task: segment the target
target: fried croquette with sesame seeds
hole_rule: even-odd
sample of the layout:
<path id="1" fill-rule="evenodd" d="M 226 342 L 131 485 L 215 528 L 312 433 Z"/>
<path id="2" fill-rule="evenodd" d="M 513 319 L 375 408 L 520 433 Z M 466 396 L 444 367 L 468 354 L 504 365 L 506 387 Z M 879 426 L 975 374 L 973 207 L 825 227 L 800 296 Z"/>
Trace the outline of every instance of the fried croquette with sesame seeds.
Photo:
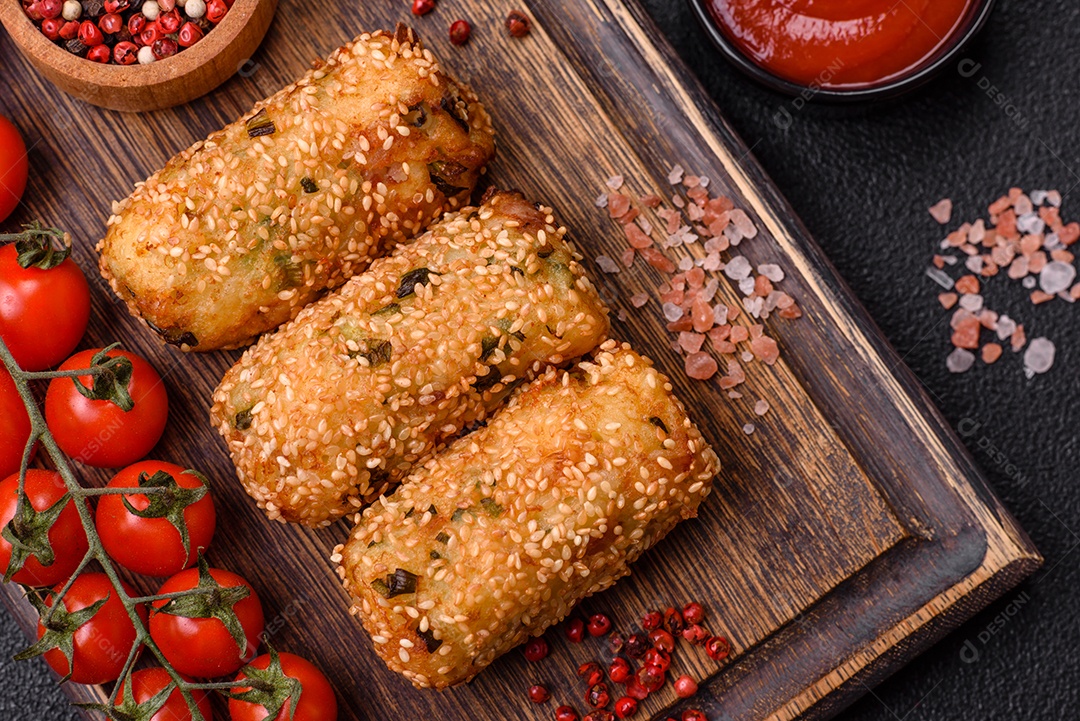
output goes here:
<path id="1" fill-rule="evenodd" d="M 358 509 L 392 487 L 418 462 L 469 426 L 482 422 L 509 394 L 513 387 L 555 365 L 567 363 L 594 349 L 609 333 L 607 309 L 590 283 L 550 209 L 535 206 L 519 194 L 493 192 L 481 206 L 451 213 L 417 240 L 407 243 L 329 296 L 308 307 L 290 324 L 260 340 L 225 376 L 214 395 L 212 421 L 227 441 L 241 483 L 270 518 L 320 527 Z"/>
<path id="2" fill-rule="evenodd" d="M 469 681 L 500 655 L 563 619 L 581 599 L 605 589 L 630 572 L 630 564 L 681 521 L 693 517 L 710 490 L 720 462 L 673 393 L 669 381 L 629 347 L 608 340 L 594 356 L 568 371 L 551 369 L 521 390 L 482 428 L 459 439 L 412 472 L 396 492 L 364 510 L 347 544 L 336 548 L 331 559 L 353 601 L 352 612 L 358 615 L 386 664 L 418 687 L 444 688 Z"/>
<path id="3" fill-rule="evenodd" d="M 436 59 L 407 28 L 364 35 L 340 48 L 302 78 L 259 104 L 241 119 L 182 152 L 113 207 L 105 238 L 99 243 L 100 270 L 116 294 L 165 341 L 185 349 L 203 351 L 247 346 L 260 334 L 281 325 L 329 289 L 339 286 L 401 241 L 415 237 L 449 210 L 464 206 L 496 148 L 490 118 L 473 93 L 442 72 Z"/>

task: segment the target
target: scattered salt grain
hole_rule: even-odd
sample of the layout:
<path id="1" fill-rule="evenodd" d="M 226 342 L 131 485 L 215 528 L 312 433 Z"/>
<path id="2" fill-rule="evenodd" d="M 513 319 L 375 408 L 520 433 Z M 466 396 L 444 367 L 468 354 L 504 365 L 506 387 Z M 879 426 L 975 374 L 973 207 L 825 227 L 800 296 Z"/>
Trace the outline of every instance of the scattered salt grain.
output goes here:
<path id="1" fill-rule="evenodd" d="M 632 295 L 630 299 L 631 303 L 634 308 L 640 308 L 647 304 L 649 299 L 649 295 L 643 292 L 639 292 Z"/>
<path id="2" fill-rule="evenodd" d="M 755 279 L 752 277 L 744 277 L 739 282 L 739 291 L 745 296 L 750 296 L 754 293 L 755 287 Z"/>
<path id="3" fill-rule="evenodd" d="M 951 290 L 954 286 L 954 280 L 943 271 L 933 267 L 931 267 L 926 270 L 926 275 L 929 277 L 946 290 Z"/>
<path id="4" fill-rule="evenodd" d="M 1076 268 L 1071 264 L 1056 260 L 1047 264 L 1039 274 L 1039 286 L 1045 293 L 1054 294 L 1067 290 L 1073 283 L 1077 274 Z"/>
<path id="5" fill-rule="evenodd" d="M 759 274 L 769 279 L 771 282 L 776 283 L 782 282 L 785 276 L 783 271 L 778 265 L 772 264 L 763 264 L 758 266 L 757 271 Z"/>
<path id="6" fill-rule="evenodd" d="M 1051 190 L 1047 192 L 1046 201 L 1050 206 L 1056 207 L 1060 207 L 1061 203 L 1062 197 L 1060 192 L 1056 190 Z"/>
<path id="7" fill-rule="evenodd" d="M 960 307 L 973 312 L 979 312 L 983 307 L 984 301 L 983 296 L 976 294 L 965 294 L 960 297 L 959 303 Z"/>
<path id="8" fill-rule="evenodd" d="M 940 224 L 947 224 L 950 220 L 953 207 L 951 199 L 945 198 L 929 208 L 929 212 L 934 219 Z"/>
<path id="9" fill-rule="evenodd" d="M 1023 287 L 1027 289 L 1033 289 L 1037 285 L 1037 281 L 1035 277 L 1030 275 L 1023 278 L 1022 283 Z"/>
<path id="10" fill-rule="evenodd" d="M 1030 212 L 1020 216 L 1017 220 L 1017 229 L 1023 233 L 1035 235 L 1041 235 L 1045 229 L 1045 223 L 1036 213 Z"/>
<path id="11" fill-rule="evenodd" d="M 724 270 L 725 275 L 732 280 L 742 280 L 748 277 L 753 270 L 749 262 L 745 257 L 740 255 L 733 258 L 728 262 Z"/>
<path id="12" fill-rule="evenodd" d="M 714 321 L 715 325 L 721 326 L 726 324 L 729 316 L 728 307 L 721 303 L 714 306 Z"/>
<path id="13" fill-rule="evenodd" d="M 983 256 L 975 255 L 973 256 L 969 256 L 965 261 L 965 267 L 970 271 L 977 274 L 982 272 L 984 264 Z"/>
<path id="14" fill-rule="evenodd" d="M 688 377 L 698 380 L 707 380 L 713 377 L 718 371 L 718 365 L 716 360 L 707 352 L 700 351 L 691 354 L 686 358 L 685 367 Z"/>
<path id="15" fill-rule="evenodd" d="M 747 435 L 753 434 L 755 430 L 755 426 L 751 423 L 748 423 L 743 426 L 743 432 Z"/>
<path id="16" fill-rule="evenodd" d="M 600 255 L 595 258 L 597 264 L 604 273 L 612 274 L 619 273 L 620 269 L 617 263 L 609 257 L 604 255 Z"/>
<path id="17" fill-rule="evenodd" d="M 678 266 L 679 270 L 685 272 L 691 270 L 694 266 L 694 258 L 687 256 L 680 259 Z"/>
<path id="18" fill-rule="evenodd" d="M 954 373 L 962 373 L 968 371 L 974 363 L 975 359 L 975 355 L 968 350 L 961 348 L 957 348 L 946 358 L 946 363 L 948 370 Z"/>
<path id="19" fill-rule="evenodd" d="M 1044 190 L 1033 190 L 1030 194 L 1030 199 L 1033 204 L 1038 205 L 1042 205 L 1047 199 L 1048 193 Z"/>
<path id="20" fill-rule="evenodd" d="M 997 319 L 996 331 L 998 339 L 1003 340 L 1010 338 L 1017 328 L 1017 324 L 1008 316 L 1003 314 Z"/>
<path id="21" fill-rule="evenodd" d="M 679 185 L 684 177 L 685 172 L 681 165 L 674 165 L 670 171 L 667 179 L 670 185 Z"/>
<path id="22" fill-rule="evenodd" d="M 622 175 L 616 175 L 609 178 L 606 182 L 607 187 L 614 191 L 618 190 L 622 187 L 624 183 L 624 179 Z"/>
<path id="23" fill-rule="evenodd" d="M 671 322 L 677 321 L 683 317 L 684 313 L 683 309 L 680 306 L 673 303 L 668 302 L 663 304 L 662 309 L 665 319 Z"/>
<path id="24" fill-rule="evenodd" d="M 1025 373 L 1029 378 L 1036 374 L 1046 373 L 1053 366 L 1056 350 L 1055 345 L 1045 337 L 1040 337 L 1031 340 L 1024 354 L 1024 365 Z"/>
<path id="25" fill-rule="evenodd" d="M 767 413 L 769 409 L 769 405 L 767 401 L 763 399 L 756 401 L 754 408 L 755 414 L 759 416 L 763 416 Z"/>
<path id="26" fill-rule="evenodd" d="M 757 236 L 757 228 L 744 210 L 736 208 L 730 212 L 730 218 L 731 222 L 743 238 L 751 239 Z"/>
<path id="27" fill-rule="evenodd" d="M 607 208 L 609 202 L 608 193 L 604 193 L 599 195 L 595 201 L 596 207 L 601 208 Z"/>

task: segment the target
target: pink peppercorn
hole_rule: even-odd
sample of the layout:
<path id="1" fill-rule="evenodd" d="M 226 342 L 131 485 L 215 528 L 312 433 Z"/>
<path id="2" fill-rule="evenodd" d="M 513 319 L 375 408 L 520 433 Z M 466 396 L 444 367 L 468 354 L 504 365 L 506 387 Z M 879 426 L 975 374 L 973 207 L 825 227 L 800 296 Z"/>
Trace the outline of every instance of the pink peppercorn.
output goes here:
<path id="1" fill-rule="evenodd" d="M 451 42 L 455 45 L 462 46 L 467 43 L 471 35 L 471 26 L 466 20 L 456 20 L 450 27 L 449 34 Z"/>
<path id="2" fill-rule="evenodd" d="M 44 19 L 55 19 L 61 17 L 63 6 L 62 0 L 40 0 L 37 4 L 39 12 Z"/>
<path id="3" fill-rule="evenodd" d="M 107 45 L 99 44 L 90 48 L 87 54 L 86 58 L 91 61 L 104 64 L 108 63 L 112 55 L 111 49 Z"/>
<path id="4" fill-rule="evenodd" d="M 80 23 L 78 38 L 81 43 L 89 47 L 93 47 L 101 44 L 105 41 L 101 30 L 91 20 L 86 20 Z"/>
<path id="5" fill-rule="evenodd" d="M 178 50 L 178 45 L 176 41 L 168 37 L 164 37 L 156 41 L 152 46 L 152 51 L 156 59 L 160 60 L 175 55 Z"/>
<path id="6" fill-rule="evenodd" d="M 59 31 L 60 39 L 69 40 L 76 38 L 78 34 L 80 26 L 80 22 L 76 21 L 68 21 L 63 24 Z"/>
<path id="7" fill-rule="evenodd" d="M 120 65 L 131 65 L 137 63 L 138 46 L 131 42 L 127 41 L 122 41 L 117 43 L 113 50 L 113 61 Z"/>
<path id="8" fill-rule="evenodd" d="M 182 18 L 178 10 L 174 9 L 169 12 L 162 12 L 156 20 L 163 34 L 168 35 L 178 31 L 182 23 Z"/>
<path id="9" fill-rule="evenodd" d="M 212 23 L 217 24 L 223 19 L 229 10 L 229 6 L 222 0 L 207 0 L 206 18 Z"/>
<path id="10" fill-rule="evenodd" d="M 100 18 L 98 24 L 103 33 L 111 35 L 120 32 L 124 25 L 123 20 L 120 15 L 113 13 L 107 13 Z"/>
<path id="11" fill-rule="evenodd" d="M 50 40 L 57 40 L 60 36 L 61 31 L 65 24 L 66 24 L 64 20 L 57 18 L 47 18 L 42 21 L 41 29 L 43 34 Z"/>
<path id="12" fill-rule="evenodd" d="M 177 39 L 178 44 L 183 47 L 189 47 L 193 45 L 204 37 L 203 31 L 197 26 L 191 22 L 187 22 L 180 28 Z"/>
<path id="13" fill-rule="evenodd" d="M 698 690 L 698 684 L 693 678 L 687 675 L 683 675 L 674 681 L 674 688 L 677 695 L 681 698 L 688 698 L 696 694 Z"/>

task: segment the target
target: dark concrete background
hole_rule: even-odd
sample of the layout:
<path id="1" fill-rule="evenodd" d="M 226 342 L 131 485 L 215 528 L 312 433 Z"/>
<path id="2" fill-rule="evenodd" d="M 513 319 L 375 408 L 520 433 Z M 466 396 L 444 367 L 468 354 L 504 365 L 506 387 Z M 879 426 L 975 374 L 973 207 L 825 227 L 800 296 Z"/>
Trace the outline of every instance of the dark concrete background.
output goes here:
<path id="1" fill-rule="evenodd" d="M 992 306 L 1025 323 L 1030 337 L 1046 335 L 1057 344 L 1058 360 L 1049 374 L 1026 380 L 1017 357 L 1009 353 L 996 364 L 956 377 L 945 370 L 944 359 L 949 350 L 946 316 L 935 301 L 936 287 L 922 274 L 941 232 L 924 209 L 943 196 L 955 199 L 957 221 L 985 216 L 985 206 L 1014 184 L 1026 189 L 1059 188 L 1065 195 L 1063 218 L 1080 220 L 1080 6 L 1066 0 L 1001 1 L 982 36 L 968 54 L 982 65 L 970 79 L 950 70 L 919 94 L 891 107 L 853 113 L 795 110 L 789 100 L 761 89 L 724 64 L 682 0 L 642 1 L 788 198 L 845 279 L 954 425 L 971 432 L 965 439 L 995 489 L 1047 558 L 1044 569 L 873 691 L 840 717 L 849 721 L 1072 719 L 1080 706 L 1080 626 L 1078 611 L 1080 500 L 1076 470 L 1080 424 L 1080 307 L 1057 301 L 1034 309 L 1020 286 L 999 280 L 987 294 Z M 0 622 L 0 719 L 55 721 L 76 719 L 39 660 L 17 664 L 8 660 L 24 643 L 13 622 Z M 1006 113 L 987 92 L 988 85 L 1017 110 Z M 784 106 L 794 119 L 785 129 L 772 120 Z"/>

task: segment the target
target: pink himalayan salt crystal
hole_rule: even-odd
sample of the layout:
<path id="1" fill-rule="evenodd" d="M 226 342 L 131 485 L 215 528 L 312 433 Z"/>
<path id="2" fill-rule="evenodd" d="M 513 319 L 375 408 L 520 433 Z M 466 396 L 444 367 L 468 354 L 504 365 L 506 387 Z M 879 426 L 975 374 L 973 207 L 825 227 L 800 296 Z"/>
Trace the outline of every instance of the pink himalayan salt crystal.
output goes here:
<path id="1" fill-rule="evenodd" d="M 692 319 L 694 330 L 700 333 L 704 333 L 710 330 L 714 323 L 714 314 L 713 310 L 705 300 L 699 296 L 694 301 L 691 309 Z"/>
<path id="2" fill-rule="evenodd" d="M 940 201 L 928 209 L 931 215 L 938 223 L 942 225 L 946 224 L 950 221 L 953 208 L 953 204 L 950 198 L 945 198 Z"/>
<path id="3" fill-rule="evenodd" d="M 689 354 L 696 353 L 701 350 L 705 339 L 705 335 L 699 333 L 687 332 L 679 332 L 678 340 L 679 344 L 683 351 Z"/>
<path id="4" fill-rule="evenodd" d="M 743 426 L 743 432 L 747 435 L 751 435 L 756 431 L 755 425 L 751 423 L 748 423 Z"/>
<path id="5" fill-rule="evenodd" d="M 633 248 L 640 249 L 651 247 L 653 243 L 652 239 L 636 224 L 626 224 L 625 229 L 628 242 Z"/>
<path id="6" fill-rule="evenodd" d="M 755 414 L 759 416 L 763 416 L 767 413 L 769 409 L 769 405 L 767 401 L 763 399 L 756 401 L 754 408 Z"/>
<path id="7" fill-rule="evenodd" d="M 620 255 L 620 260 L 625 267 L 629 269 L 632 266 L 636 253 L 633 248 L 625 248 Z"/>
<path id="8" fill-rule="evenodd" d="M 649 299 L 649 295 L 643 292 L 639 292 L 632 295 L 630 299 L 631 303 L 634 308 L 640 308 L 647 304 Z"/>
<path id="9" fill-rule="evenodd" d="M 610 217 L 615 219 L 622 218 L 630 209 L 630 198 L 620 193 L 611 193 L 608 197 L 608 210 Z"/>
<path id="10" fill-rule="evenodd" d="M 733 209 L 730 215 L 732 223 L 743 238 L 750 239 L 756 237 L 758 231 L 756 227 L 745 211 L 738 209 Z"/>
<path id="11" fill-rule="evenodd" d="M 620 269 L 617 263 L 612 259 L 604 255 L 600 255 L 595 258 L 597 264 L 604 273 L 612 274 L 619 273 Z"/>
<path id="12" fill-rule="evenodd" d="M 670 185 L 676 185 L 682 182 L 685 172 L 683 168 L 679 165 L 674 165 L 669 173 L 667 179 Z"/>
<path id="13" fill-rule="evenodd" d="M 756 357 L 769 365 L 773 365 L 778 359 L 780 354 L 778 346 L 775 340 L 765 336 L 751 340 L 751 349 Z"/>
<path id="14" fill-rule="evenodd" d="M 975 356 L 971 351 L 961 348 L 955 348 L 953 352 L 946 358 L 946 365 L 949 371 L 953 373 L 962 373 L 968 371 L 973 365 L 975 360 Z"/>
<path id="15" fill-rule="evenodd" d="M 707 380 L 714 376 L 718 370 L 718 365 L 715 359 L 707 353 L 698 351 L 691 354 L 686 358 L 685 367 L 687 375 L 691 378 L 698 380 Z"/>

